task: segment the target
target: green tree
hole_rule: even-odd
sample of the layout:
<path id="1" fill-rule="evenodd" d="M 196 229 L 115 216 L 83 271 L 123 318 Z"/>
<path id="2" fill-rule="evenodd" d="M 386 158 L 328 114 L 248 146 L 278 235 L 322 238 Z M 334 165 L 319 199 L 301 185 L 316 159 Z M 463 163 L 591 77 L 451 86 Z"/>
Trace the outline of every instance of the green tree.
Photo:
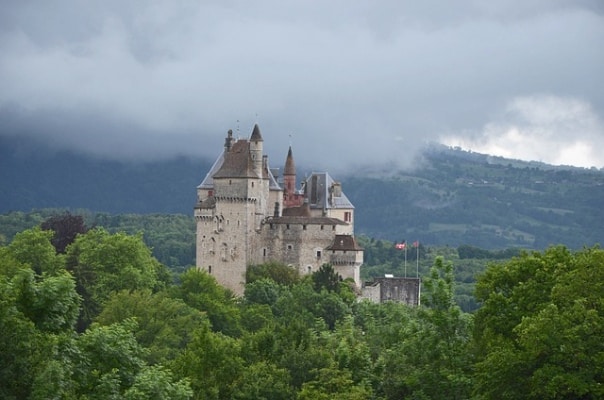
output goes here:
<path id="1" fill-rule="evenodd" d="M 585 249 L 573 254 L 560 245 L 541 252 L 526 253 L 503 265 L 492 265 L 479 279 L 477 286 L 477 295 L 483 306 L 476 314 L 475 340 L 479 347 L 481 357 L 476 365 L 476 393 L 485 398 L 511 399 L 520 397 L 530 399 L 556 399 L 571 398 L 592 399 L 603 398 L 604 392 L 601 383 L 604 378 L 604 345 L 601 340 L 604 334 L 604 251 L 598 248 Z"/>
<path id="2" fill-rule="evenodd" d="M 132 236 L 121 233 L 110 234 L 103 229 L 93 229 L 82 235 L 78 236 L 73 244 L 68 248 L 66 265 L 76 278 L 78 292 L 83 298 L 82 310 L 78 324 L 79 331 L 83 331 L 100 312 L 104 304 L 112 294 L 124 290 L 143 290 L 148 289 L 156 291 L 166 286 L 166 282 L 159 279 L 162 267 L 142 240 L 141 235 Z"/>
<path id="3" fill-rule="evenodd" d="M 145 367 L 135 378 L 133 385 L 124 392 L 124 400 L 146 400 L 150 399 L 157 400 L 183 400 L 190 399 L 193 393 L 189 385 L 188 380 L 181 380 L 177 382 L 173 381 L 172 373 L 168 370 L 161 366 L 153 366 L 149 367 Z"/>
<path id="4" fill-rule="evenodd" d="M 451 265 L 438 256 L 429 276 L 423 280 L 422 305 L 417 314 L 404 328 L 404 340 L 393 346 L 392 351 L 384 353 L 380 360 L 383 365 L 383 381 L 384 393 L 388 399 L 404 398 L 465 399 L 469 397 L 472 387 L 471 360 L 469 354 L 471 339 L 472 320 L 470 316 L 463 313 L 453 300 L 454 279 Z"/>
<path id="5" fill-rule="evenodd" d="M 364 400 L 372 397 L 372 391 L 370 387 L 363 383 L 355 385 L 352 379 L 350 371 L 346 369 L 342 370 L 337 368 L 334 364 L 330 366 L 319 370 L 315 373 L 316 379 L 308 382 L 304 383 L 298 397 L 299 400 Z"/>
<path id="6" fill-rule="evenodd" d="M 313 285 L 315 291 L 319 292 L 324 289 L 328 291 L 339 292 L 341 282 L 342 278 L 333 268 L 330 264 L 323 264 L 317 271 L 312 273 L 312 277 Z"/>
<path id="7" fill-rule="evenodd" d="M 194 331 L 193 338 L 183 353 L 173 362 L 173 370 L 180 378 L 188 378 L 195 398 L 213 400 L 233 398 L 234 383 L 240 379 L 244 364 L 240 354 L 239 342 L 235 339 L 220 333 L 212 332 L 208 327 L 203 327 Z"/>
<path id="8" fill-rule="evenodd" d="M 280 399 L 287 400 L 295 398 L 295 393 L 290 384 L 291 379 L 287 370 L 283 368 L 279 368 L 270 363 L 264 362 L 260 362 L 247 366 L 243 371 L 239 379 L 234 385 L 232 398 L 236 400 L 278 400 Z"/>
<path id="9" fill-rule="evenodd" d="M 153 293 L 149 290 L 141 291 L 123 291 L 113 294 L 106 303 L 96 321 L 103 325 L 109 325 L 133 318 L 137 320 L 137 328 L 134 333 L 138 343 L 148 350 L 144 357 L 149 364 L 165 363 L 179 355 L 190 341 L 193 333 L 196 329 L 209 323 L 206 316 L 201 312 L 187 305 L 180 299 L 171 298 L 166 292 Z"/>
<path id="10" fill-rule="evenodd" d="M 206 313 L 211 323 L 213 330 L 232 336 L 238 336 L 241 332 L 240 322 L 241 318 L 240 311 L 237 305 L 236 299 L 231 292 L 218 284 L 213 276 L 204 271 L 191 268 L 182 274 L 180 277 L 181 284 L 171 289 L 172 296 L 181 299 L 189 306 Z"/>
<path id="11" fill-rule="evenodd" d="M 42 231 L 39 227 L 35 227 L 16 234 L 12 242 L 9 244 L 8 249 L 14 259 L 23 264 L 27 264 L 38 276 L 44 273 L 51 274 L 59 273 L 63 270 L 64 262 L 62 258 L 56 254 L 55 250 L 51 242 L 53 235 L 53 231 Z"/>
<path id="12" fill-rule="evenodd" d="M 281 285 L 290 286 L 298 282 L 300 279 L 299 273 L 297 269 L 278 262 L 271 261 L 263 264 L 253 265 L 248 266 L 246 273 L 246 283 L 252 283 L 261 279 L 269 279 Z"/>

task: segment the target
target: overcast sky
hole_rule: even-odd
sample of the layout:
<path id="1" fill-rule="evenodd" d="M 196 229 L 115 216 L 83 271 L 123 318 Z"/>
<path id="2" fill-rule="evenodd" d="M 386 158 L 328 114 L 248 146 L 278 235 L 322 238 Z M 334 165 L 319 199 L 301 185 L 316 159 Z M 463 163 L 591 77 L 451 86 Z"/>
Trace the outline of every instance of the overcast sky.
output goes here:
<path id="1" fill-rule="evenodd" d="M 476 151 L 523 159 L 582 166 L 604 167 L 604 1 L 559 0 L 359 1 L 234 1 L 110 1 L 4 1 L 0 8 L 0 134 L 40 136 L 55 148 L 70 148 L 117 159 L 147 159 L 181 154 L 214 157 L 220 152 L 228 128 L 242 137 L 249 137 L 254 123 L 259 122 L 272 167 L 282 165 L 291 142 L 297 163 L 331 170 L 390 161 L 407 166 L 418 148 L 431 140 Z"/>

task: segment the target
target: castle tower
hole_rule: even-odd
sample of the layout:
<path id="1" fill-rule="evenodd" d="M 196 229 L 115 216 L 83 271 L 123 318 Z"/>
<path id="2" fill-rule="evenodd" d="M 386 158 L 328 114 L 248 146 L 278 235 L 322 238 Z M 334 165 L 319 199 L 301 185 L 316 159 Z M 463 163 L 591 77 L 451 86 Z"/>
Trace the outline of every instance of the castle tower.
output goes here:
<path id="1" fill-rule="evenodd" d="M 303 200 L 303 195 L 296 193 L 296 169 L 291 146 L 290 145 L 287 155 L 285 163 L 283 178 L 284 194 L 283 203 L 285 208 L 291 207 L 295 207 L 300 206 Z"/>
<path id="2" fill-rule="evenodd" d="M 205 270 L 214 275 L 219 282 L 237 294 L 241 294 L 247 266 L 251 263 L 259 245 L 260 238 L 258 233 L 264 220 L 274 208 L 269 202 L 272 181 L 269 179 L 268 160 L 263 155 L 263 141 L 259 128 L 255 125 L 249 140 L 235 140 L 230 130 L 225 139 L 224 150 L 198 189 L 198 202 L 195 208 L 195 214 L 197 222 L 197 267 Z"/>
<path id="3" fill-rule="evenodd" d="M 254 172 L 260 177 L 262 177 L 263 163 L 263 140 L 258 124 L 255 124 L 249 141 L 249 151 L 251 158 Z"/>
<path id="4" fill-rule="evenodd" d="M 352 212 L 354 208 L 343 193 L 340 184 L 332 179 L 327 173 L 313 173 L 304 183 L 310 190 L 296 191 L 296 172 L 291 146 L 288 151 L 284 174 L 285 193 L 270 168 L 267 156 L 263 154 L 263 140 L 259 127 L 255 125 L 249 139 L 233 138 L 232 130 L 227 133 L 223 150 L 197 189 L 198 201 L 194 209 L 197 226 L 196 253 L 196 266 L 214 276 L 218 282 L 238 295 L 243 295 L 247 266 L 272 261 L 282 262 L 306 274 L 314 272 L 325 262 L 331 263 L 342 277 L 351 278 L 360 286 L 359 269 L 363 261 L 363 251 L 353 238 Z"/>

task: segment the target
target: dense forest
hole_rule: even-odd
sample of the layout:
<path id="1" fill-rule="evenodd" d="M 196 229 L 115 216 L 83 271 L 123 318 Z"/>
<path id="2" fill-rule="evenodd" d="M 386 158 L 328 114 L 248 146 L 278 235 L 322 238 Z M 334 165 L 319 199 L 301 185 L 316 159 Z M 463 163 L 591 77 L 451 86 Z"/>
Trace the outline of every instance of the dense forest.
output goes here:
<path id="1" fill-rule="evenodd" d="M 457 246 L 468 244 L 491 250 L 499 250 L 514 247 L 542 250 L 552 245 L 563 244 L 572 249 L 601 242 L 604 235 L 604 209 L 600 206 L 604 195 L 604 170 L 562 167 L 511 160 L 437 146 L 427 147 L 415 160 L 412 168 L 401 170 L 395 166 L 371 165 L 333 177 L 343 184 L 343 190 L 355 206 L 355 230 L 357 234 L 378 239 L 393 241 L 405 238 L 437 246 Z M 212 160 L 181 158 L 148 162 L 121 162 L 98 159 L 64 151 L 51 151 L 26 139 L 0 137 L 0 214 L 15 211 L 29 212 L 38 208 L 86 209 L 111 214 L 176 214 L 191 215 L 195 199 L 195 189 L 210 168 Z M 299 174 L 304 175 L 305 166 L 298 166 Z"/>
<path id="2" fill-rule="evenodd" d="M 358 241 L 364 249 L 364 262 L 361 272 L 362 280 L 369 281 L 376 277 L 382 277 L 386 274 L 393 274 L 397 276 L 423 276 L 427 274 L 436 257 L 443 256 L 452 263 L 455 273 L 455 300 L 466 313 L 478 307 L 473 295 L 476 274 L 482 272 L 489 262 L 496 262 L 520 254 L 521 249 L 513 248 L 502 250 L 488 250 L 468 245 L 462 245 L 456 248 L 445 246 L 432 246 L 428 244 L 420 243 L 417 249 L 411 249 L 406 253 L 396 249 L 392 241 L 359 236 Z M 88 227 L 101 227 L 111 233 L 126 233 L 132 235 L 140 235 L 143 241 L 151 250 L 154 257 L 172 272 L 180 273 L 195 264 L 195 231 L 194 220 L 191 216 L 159 214 L 144 215 L 95 213 L 79 209 L 77 213 Z M 29 212 L 14 212 L 0 215 L 0 244 L 7 244 L 19 232 L 41 224 L 47 219 L 71 215 L 67 210 L 43 209 Z"/>
<path id="3" fill-rule="evenodd" d="M 480 308 L 468 314 L 455 303 L 455 269 L 446 255 L 436 255 L 423 278 L 422 307 L 413 308 L 397 303 L 376 304 L 357 300 L 349 282 L 341 280 L 327 264 L 311 276 L 299 277 L 291 268 L 276 263 L 249 267 L 244 296 L 237 298 L 217 284 L 211 275 L 190 268 L 174 275 L 152 255 L 141 234 L 113 233 L 100 226 L 91 229 L 80 216 L 58 215 L 13 235 L 0 248 L 0 397 L 6 399 L 352 399 L 598 399 L 604 397 L 604 286 L 604 251 L 597 247 L 572 251 L 560 245 L 542 251 L 521 252 L 509 260 L 506 254 L 467 247 L 460 249 L 463 257 L 500 257 L 500 262 L 490 264 L 477 278 L 475 296 Z M 381 251 L 369 256 L 380 257 Z"/>

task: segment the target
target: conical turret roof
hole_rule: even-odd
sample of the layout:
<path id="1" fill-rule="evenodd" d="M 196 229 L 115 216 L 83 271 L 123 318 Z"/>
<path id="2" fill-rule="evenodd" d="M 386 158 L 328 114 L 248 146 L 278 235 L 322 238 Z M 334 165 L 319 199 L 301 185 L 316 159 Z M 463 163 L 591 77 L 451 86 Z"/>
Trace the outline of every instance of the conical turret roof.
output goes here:
<path id="1" fill-rule="evenodd" d="M 296 175 L 295 165 L 291 146 L 290 145 L 286 159 L 284 171 L 284 175 Z"/>
<path id="2" fill-rule="evenodd" d="M 255 124 L 253 130 L 252 134 L 250 138 L 250 141 L 263 141 L 262 134 L 261 136 L 260 130 L 258 124 Z"/>

